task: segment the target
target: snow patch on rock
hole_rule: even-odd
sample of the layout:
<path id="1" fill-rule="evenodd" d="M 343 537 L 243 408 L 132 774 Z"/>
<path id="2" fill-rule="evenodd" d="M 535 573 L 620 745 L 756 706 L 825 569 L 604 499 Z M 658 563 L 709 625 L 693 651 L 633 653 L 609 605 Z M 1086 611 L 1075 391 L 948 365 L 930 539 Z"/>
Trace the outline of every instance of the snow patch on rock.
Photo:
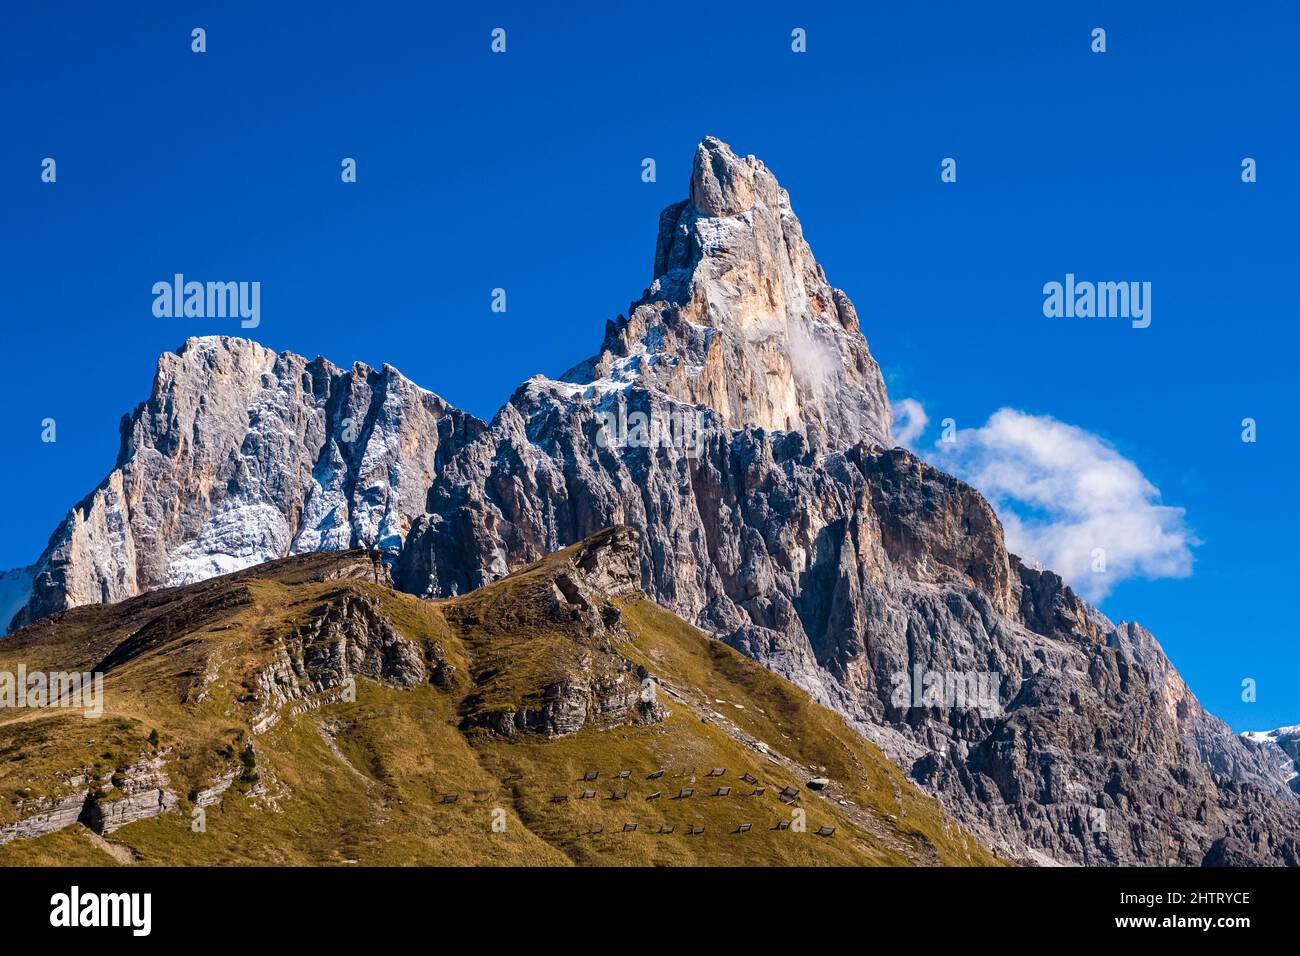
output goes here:
<path id="1" fill-rule="evenodd" d="M 175 586 L 198 582 L 214 576 L 242 570 L 286 554 L 291 538 L 288 523 L 275 507 L 266 503 L 229 501 L 222 506 L 194 540 L 184 542 L 171 553 L 167 573 L 167 586 Z"/>

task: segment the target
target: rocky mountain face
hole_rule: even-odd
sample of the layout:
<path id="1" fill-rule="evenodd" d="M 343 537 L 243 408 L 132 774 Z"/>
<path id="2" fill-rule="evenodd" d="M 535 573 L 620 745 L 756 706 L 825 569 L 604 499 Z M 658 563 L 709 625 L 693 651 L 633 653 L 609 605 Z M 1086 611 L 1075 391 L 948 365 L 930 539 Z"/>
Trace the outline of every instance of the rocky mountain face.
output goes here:
<path id="1" fill-rule="evenodd" d="M 1300 795 L 1300 725 L 1263 732 L 1247 732 L 1240 735 L 1245 739 L 1257 745 L 1265 754 L 1275 771 L 1293 791 Z"/>
<path id="2" fill-rule="evenodd" d="M 650 287 L 607 331 L 599 353 L 559 379 L 530 378 L 487 425 L 457 411 L 389 369 L 346 372 L 230 338 L 194 340 L 161 362 L 153 397 L 127 423 L 118 468 L 65 522 L 36 566 L 33 596 L 18 622 L 70 605 L 118 597 L 292 552 L 372 542 L 385 550 L 398 588 L 425 597 L 463 594 L 615 524 L 639 528 L 639 582 L 655 600 L 786 677 L 847 717 L 988 843 L 1014 859 L 1094 864 L 1300 863 L 1300 812 L 1273 753 L 1205 713 L 1151 635 L 1135 624 L 1114 624 L 1078 598 L 1053 572 L 1031 569 L 1007 552 L 995 512 L 976 491 L 892 444 L 886 391 L 847 296 L 830 286 L 804 240 L 787 195 L 764 165 L 707 138 L 696 154 L 688 198 L 662 214 Z M 362 425 L 350 443 L 342 429 L 346 418 Z"/>
<path id="3" fill-rule="evenodd" d="M 189 583 L 293 553 L 343 549 L 359 544 L 398 547 L 441 464 L 480 423 L 407 380 L 392 366 L 376 371 L 360 363 L 344 372 L 322 358 L 311 361 L 237 338 L 191 338 L 177 353 L 161 356 L 150 399 L 121 421 L 122 442 L 116 467 L 95 491 L 71 510 L 36 563 L 30 599 L 12 622 L 18 625 L 64 608 L 122 599 L 155 588 Z"/>

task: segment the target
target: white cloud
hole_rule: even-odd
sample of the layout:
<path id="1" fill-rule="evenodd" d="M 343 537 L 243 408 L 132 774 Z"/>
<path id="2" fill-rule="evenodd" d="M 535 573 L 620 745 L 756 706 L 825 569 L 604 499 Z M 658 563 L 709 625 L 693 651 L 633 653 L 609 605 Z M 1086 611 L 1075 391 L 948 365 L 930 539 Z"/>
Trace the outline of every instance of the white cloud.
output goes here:
<path id="1" fill-rule="evenodd" d="M 1087 599 L 1099 602 L 1120 581 L 1131 578 L 1185 577 L 1192 573 L 1192 548 L 1199 543 L 1185 522 L 1185 509 L 1161 504 L 1159 491 L 1134 464 L 1099 436 L 1057 420 L 1005 408 L 995 413 L 984 426 L 957 431 L 954 442 L 936 442 L 927 453 L 932 462 L 973 485 L 991 501 L 1003 524 L 1009 550 L 1057 572 Z M 918 403 L 904 398 L 906 422 L 900 432 L 912 441 L 918 437 L 928 419 Z M 1104 554 L 1104 570 L 1099 570 L 1099 548 Z"/>
<path id="2" fill-rule="evenodd" d="M 929 419 L 921 403 L 914 399 L 906 398 L 892 404 L 893 422 L 892 431 L 895 442 L 905 448 L 915 450 L 916 442 L 927 426 Z"/>

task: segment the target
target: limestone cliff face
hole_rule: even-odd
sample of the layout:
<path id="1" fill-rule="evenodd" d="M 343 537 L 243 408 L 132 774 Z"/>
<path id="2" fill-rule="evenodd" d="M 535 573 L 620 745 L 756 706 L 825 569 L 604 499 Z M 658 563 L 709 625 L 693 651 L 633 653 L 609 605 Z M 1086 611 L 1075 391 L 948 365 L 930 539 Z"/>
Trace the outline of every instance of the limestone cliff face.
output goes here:
<path id="1" fill-rule="evenodd" d="M 68 514 L 35 566 L 31 599 L 13 622 L 17 625 L 68 607 L 123 599 L 149 589 L 193 582 L 293 553 L 365 545 L 397 549 L 441 462 L 480 423 L 410 382 L 389 365 L 377 371 L 359 363 L 344 372 L 322 358 L 310 361 L 289 353 L 277 354 L 251 341 L 225 337 L 189 339 L 179 351 L 161 356 L 150 399 L 123 420 L 118 464 L 101 485 Z"/>
<path id="2" fill-rule="evenodd" d="M 986 842 L 1019 859 L 1100 864 L 1300 863 L 1300 813 L 1273 751 L 1235 735 L 1200 707 L 1152 636 L 1134 624 L 1116 625 L 1079 599 L 1053 572 L 1032 569 L 1007 552 L 994 510 L 975 490 L 892 445 L 886 392 L 847 297 L 828 285 L 777 182 L 763 165 L 707 138 L 697 151 L 688 198 L 662 215 L 652 285 L 626 318 L 611 324 L 598 355 L 559 378 L 526 381 L 487 425 L 457 411 L 390 370 L 340 370 L 236 340 L 195 340 L 162 362 L 152 398 L 128 422 L 119 467 L 58 531 L 39 563 L 27 618 L 86 601 L 109 600 L 288 553 L 373 542 L 388 552 L 395 585 L 423 597 L 463 594 L 608 527 L 637 528 L 634 562 L 640 584 L 652 597 L 839 709 Z M 974 683 L 978 704 L 913 692 L 925 676 Z M 567 726 L 568 712 L 508 718 Z M 695 422 L 685 432 L 628 425 L 638 422 Z M 630 707 L 631 681 L 600 691 Z"/>
<path id="3" fill-rule="evenodd" d="M 817 446 L 840 447 L 865 439 L 890 445 L 891 413 L 880 371 L 863 338 L 854 306 L 841 290 L 831 287 L 806 242 L 787 195 L 770 171 L 754 157 L 739 158 L 720 140 L 708 136 L 700 143 L 693 164 L 689 198 L 666 209 L 660 218 L 652 285 L 623 318 L 610 325 L 600 353 L 562 378 L 585 384 L 605 379 L 616 383 L 637 382 L 684 402 L 714 409 L 725 426 L 802 432 Z"/>
<path id="4" fill-rule="evenodd" d="M 125 767 L 95 776 L 88 772 L 74 772 L 61 781 L 68 791 L 56 797 L 39 797 L 23 800 L 18 809 L 20 820 L 0 828 L 0 845 L 16 840 L 34 839 L 57 831 L 80 821 L 98 834 L 110 833 L 127 825 L 173 811 L 179 806 L 179 797 L 172 789 L 162 755 L 143 755 Z"/>

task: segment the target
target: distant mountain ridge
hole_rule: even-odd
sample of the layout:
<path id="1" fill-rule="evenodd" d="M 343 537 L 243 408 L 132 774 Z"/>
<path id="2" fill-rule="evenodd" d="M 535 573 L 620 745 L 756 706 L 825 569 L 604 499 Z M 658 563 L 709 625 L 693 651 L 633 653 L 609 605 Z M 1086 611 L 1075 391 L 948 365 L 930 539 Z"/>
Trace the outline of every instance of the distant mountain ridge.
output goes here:
<path id="1" fill-rule="evenodd" d="M 373 545 L 385 551 L 398 587 L 425 598 L 465 594 L 615 524 L 639 528 L 641 584 L 656 601 L 769 667 L 846 716 L 985 842 L 1021 860 L 1094 864 L 1300 863 L 1300 811 L 1271 750 L 1205 713 L 1150 634 L 1135 624 L 1113 624 L 1048 570 L 1031 569 L 1007 551 L 995 512 L 976 491 L 892 444 L 886 390 L 847 295 L 829 285 L 776 178 L 759 162 L 707 137 L 697 149 L 688 198 L 661 215 L 650 288 L 607 331 L 598 354 L 556 380 L 538 376 L 524 383 L 488 424 L 456 409 L 391 369 L 339 368 L 228 337 L 197 338 L 161 359 L 151 398 L 124 422 L 119 464 L 99 488 L 72 511 L 35 565 L 32 596 L 15 625 L 72 606 L 121 598 L 298 552 Z M 1000 712 L 898 699 L 896 675 L 999 675 Z M 637 413 L 652 419 L 695 414 L 704 425 L 693 443 L 610 444 L 607 424 Z"/>

